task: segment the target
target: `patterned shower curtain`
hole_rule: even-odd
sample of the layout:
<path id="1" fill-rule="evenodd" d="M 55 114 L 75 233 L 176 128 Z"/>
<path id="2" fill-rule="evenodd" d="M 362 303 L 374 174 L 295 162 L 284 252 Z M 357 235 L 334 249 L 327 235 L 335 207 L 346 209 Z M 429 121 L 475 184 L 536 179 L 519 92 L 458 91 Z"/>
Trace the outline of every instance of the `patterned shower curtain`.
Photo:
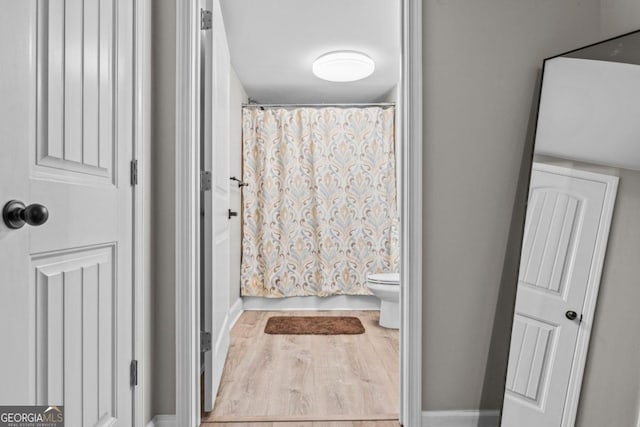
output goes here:
<path id="1" fill-rule="evenodd" d="M 398 271 L 399 250 L 394 143 L 394 109 L 377 107 L 357 108 L 253 108 L 243 109 L 243 180 L 250 185 L 243 187 L 243 228 L 241 281 L 242 295 L 277 298 L 295 296 L 370 295 L 366 283 L 367 274 Z"/>

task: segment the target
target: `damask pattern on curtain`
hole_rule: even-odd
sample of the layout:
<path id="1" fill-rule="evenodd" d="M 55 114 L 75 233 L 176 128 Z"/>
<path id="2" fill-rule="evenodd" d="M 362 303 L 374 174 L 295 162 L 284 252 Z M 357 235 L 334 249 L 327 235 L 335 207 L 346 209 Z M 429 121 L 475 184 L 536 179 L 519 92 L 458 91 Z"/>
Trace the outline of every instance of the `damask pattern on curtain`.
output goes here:
<path id="1" fill-rule="evenodd" d="M 242 295 L 278 298 L 292 296 L 371 295 L 366 286 L 367 274 L 398 271 L 399 249 L 394 143 L 394 109 L 378 107 L 356 108 L 323 107 L 319 108 L 244 108 L 243 113 L 243 180 L 250 185 L 243 187 L 243 227 L 241 281 Z"/>

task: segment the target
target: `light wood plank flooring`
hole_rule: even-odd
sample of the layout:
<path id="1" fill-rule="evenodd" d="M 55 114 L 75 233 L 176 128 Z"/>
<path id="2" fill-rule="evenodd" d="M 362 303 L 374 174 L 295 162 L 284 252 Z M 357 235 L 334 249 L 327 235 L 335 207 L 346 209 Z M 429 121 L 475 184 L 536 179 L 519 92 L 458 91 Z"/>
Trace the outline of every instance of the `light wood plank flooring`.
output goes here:
<path id="1" fill-rule="evenodd" d="M 247 423 L 243 422 L 223 423 L 211 422 L 203 423 L 202 426 L 219 427 L 400 427 L 400 424 L 396 421 L 349 421 L 327 422 L 318 421 L 316 422 L 293 421 L 289 422 L 265 422 Z"/>
<path id="2" fill-rule="evenodd" d="M 378 324 L 379 313 L 374 311 L 322 311 L 282 312 L 250 311 L 243 313 L 231 332 L 230 346 L 214 411 L 203 416 L 202 422 L 234 426 L 245 425 L 288 427 L 298 426 L 311 427 L 387 427 L 397 426 L 399 406 L 399 331 L 382 328 Z M 281 315 L 346 316 L 358 316 L 366 329 L 365 334 L 324 336 L 315 335 L 268 335 L 263 332 L 268 317 Z"/>
<path id="3" fill-rule="evenodd" d="M 267 422 L 247 423 L 243 422 L 225 423 L 221 423 L 213 422 L 203 423 L 203 426 L 218 427 L 400 427 L 400 424 L 396 421 L 358 421 L 316 422 L 293 421 L 291 422 Z"/>

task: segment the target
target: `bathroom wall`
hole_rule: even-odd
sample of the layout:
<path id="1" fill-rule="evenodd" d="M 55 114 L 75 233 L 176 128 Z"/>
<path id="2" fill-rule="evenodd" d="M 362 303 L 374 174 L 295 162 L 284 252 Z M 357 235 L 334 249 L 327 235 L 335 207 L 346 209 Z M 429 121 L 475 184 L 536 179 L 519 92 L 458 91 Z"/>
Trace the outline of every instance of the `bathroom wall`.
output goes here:
<path id="1" fill-rule="evenodd" d="M 231 120 L 230 127 L 230 157 L 231 161 L 230 170 L 230 175 L 241 179 L 242 175 L 242 104 L 248 102 L 248 97 L 232 66 L 231 71 L 230 106 L 230 116 Z M 230 208 L 234 211 L 238 212 L 239 216 L 231 220 L 230 225 L 230 232 L 231 254 L 230 263 L 231 275 L 230 273 L 229 307 L 233 306 L 240 298 L 240 274 L 241 252 L 241 189 L 233 182 L 231 182 Z"/>
<path id="2" fill-rule="evenodd" d="M 487 0 L 480 2 L 457 0 L 425 0 L 423 4 L 424 193 L 423 350 L 423 410 L 495 409 L 501 406 L 510 329 L 511 304 L 500 304 L 501 312 L 495 312 L 501 284 L 515 290 L 518 257 L 508 256 L 509 266 L 505 266 L 510 229 L 517 234 L 521 227 L 511 225 L 518 180 L 522 166 L 528 168 L 527 162 L 522 162 L 538 73 L 544 58 L 600 39 L 600 0 L 528 1 Z M 523 206 L 514 206 L 521 216 L 515 222 L 522 221 Z"/>

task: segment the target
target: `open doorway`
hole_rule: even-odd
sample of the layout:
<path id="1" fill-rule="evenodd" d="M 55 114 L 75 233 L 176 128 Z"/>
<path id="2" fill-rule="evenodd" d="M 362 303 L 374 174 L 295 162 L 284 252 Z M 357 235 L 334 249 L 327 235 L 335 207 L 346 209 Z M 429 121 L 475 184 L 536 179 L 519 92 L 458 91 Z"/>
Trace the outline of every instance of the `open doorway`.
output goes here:
<path id="1" fill-rule="evenodd" d="M 400 239 L 399 196 L 401 139 L 397 134 L 401 53 L 400 1 L 377 0 L 268 2 L 220 0 L 202 14 L 211 24 L 202 29 L 202 160 L 204 181 L 201 199 L 203 204 L 201 282 L 202 331 L 212 344 L 204 353 L 203 422 L 218 422 L 358 420 L 399 420 Z M 365 10 L 369 19 L 357 21 Z"/>
<path id="2" fill-rule="evenodd" d="M 177 371 L 177 412 L 178 422 L 185 420 L 185 425 L 192 425 L 197 416 L 192 398 L 197 396 L 200 403 L 197 383 L 192 380 L 200 377 L 200 363 L 194 363 L 193 343 L 203 344 L 204 356 L 204 387 L 202 397 L 202 409 L 215 411 L 215 397 L 223 392 L 225 375 L 222 371 L 223 361 L 232 355 L 226 356 L 230 345 L 233 350 L 233 336 L 230 332 L 234 323 L 238 326 L 242 323 L 236 322 L 238 315 L 252 314 L 254 318 L 263 317 L 264 324 L 257 327 L 259 334 L 280 336 L 282 342 L 290 342 L 298 337 L 311 338 L 323 338 L 336 341 L 348 335 L 327 335 L 321 336 L 306 332 L 301 336 L 278 332 L 266 333 L 271 319 L 282 320 L 285 314 L 300 318 L 323 313 L 290 313 L 281 310 L 328 310 L 329 317 L 355 318 L 365 330 L 375 328 L 396 335 L 395 340 L 400 343 L 396 347 L 395 365 L 389 364 L 384 368 L 366 372 L 386 373 L 396 377 L 396 385 L 389 388 L 389 397 L 383 397 L 381 401 L 393 403 L 379 414 L 367 407 L 362 406 L 360 414 L 351 415 L 343 411 L 335 414 L 328 413 L 322 408 L 316 409 L 316 415 L 322 419 L 371 419 L 371 415 L 397 421 L 404 417 L 404 425 L 409 424 L 411 419 L 420 420 L 420 379 L 419 375 L 420 355 L 419 333 L 420 329 L 419 310 L 420 299 L 419 286 L 402 286 L 403 279 L 420 283 L 419 262 L 414 261 L 420 254 L 420 244 L 418 240 L 420 224 L 419 217 L 420 195 L 419 144 L 415 137 L 420 134 L 418 120 L 410 121 L 409 116 L 416 114 L 420 96 L 408 89 L 419 80 L 419 53 L 410 60 L 402 53 L 401 46 L 419 52 L 415 45 L 420 33 L 410 28 L 420 22 L 412 17 L 420 8 L 413 2 L 384 2 L 374 8 L 378 12 L 391 4 L 396 11 L 379 14 L 377 18 L 371 12 L 371 2 L 366 5 L 369 9 L 360 7 L 359 13 L 369 13 L 372 22 L 366 34 L 377 34 L 385 20 L 395 16 L 395 33 L 396 51 L 389 56 L 395 56 L 389 68 L 395 75 L 395 80 L 385 88 L 378 87 L 378 92 L 366 94 L 361 98 L 351 89 L 360 84 L 359 90 L 372 88 L 368 84 L 375 80 L 373 76 L 355 80 L 355 83 L 324 82 L 312 74 L 312 63 L 326 53 L 332 53 L 336 50 L 357 51 L 373 61 L 379 71 L 384 69 L 379 50 L 355 43 L 350 46 L 337 46 L 335 41 L 323 47 L 322 51 L 311 51 L 312 58 L 305 70 L 317 82 L 338 88 L 333 94 L 333 100 L 322 96 L 332 94 L 330 90 L 308 91 L 307 99 L 273 98 L 252 89 L 243 73 L 231 69 L 234 63 L 232 33 L 226 28 L 228 19 L 225 15 L 224 7 L 218 0 L 203 3 L 205 9 L 199 17 L 198 24 L 211 34 L 211 73 L 205 73 L 212 78 L 209 86 L 200 79 L 200 66 L 207 61 L 200 61 L 200 53 L 206 56 L 207 47 L 202 52 L 199 47 L 200 40 L 182 37 L 184 28 L 195 25 L 193 9 L 185 7 L 178 15 L 178 56 L 191 62 L 178 69 L 178 80 L 182 81 L 181 76 L 187 75 L 195 85 L 180 85 L 178 91 L 179 103 L 189 108 L 182 110 L 181 116 L 186 119 L 204 105 L 206 110 L 207 101 L 201 104 L 199 94 L 204 93 L 211 96 L 211 114 L 205 113 L 203 126 L 198 125 L 198 133 L 186 126 L 188 121 L 179 120 L 178 135 L 183 135 L 190 144 L 179 144 L 178 167 L 178 187 L 190 192 L 194 190 L 192 184 L 182 181 L 186 171 L 196 169 L 200 172 L 199 155 L 187 154 L 196 147 L 194 136 L 207 133 L 206 126 L 211 126 L 212 143 L 210 175 L 205 174 L 198 180 L 201 185 L 207 185 L 207 176 L 211 177 L 211 203 L 201 198 L 198 190 L 197 205 L 198 223 L 201 212 L 207 215 L 207 204 L 211 209 L 212 221 L 201 228 L 210 227 L 211 246 L 207 255 L 207 243 L 193 252 L 193 230 L 200 234 L 199 227 L 192 227 L 194 218 L 187 214 L 189 206 L 194 206 L 194 195 L 181 197 L 186 202 L 184 215 L 178 211 L 178 238 L 187 250 L 178 257 L 178 281 L 183 277 L 189 282 L 200 275 L 194 275 L 193 266 L 197 266 L 197 272 L 204 278 L 202 295 L 190 288 L 179 290 L 177 294 L 178 320 L 177 340 L 178 344 Z M 349 194 L 358 186 L 367 194 L 374 190 L 384 193 L 385 204 L 395 204 L 395 226 L 389 218 L 394 216 L 393 208 L 385 207 L 380 214 L 381 197 L 373 203 L 378 211 L 368 210 L 368 214 L 359 217 L 359 222 L 366 222 L 377 218 L 386 223 L 377 228 L 373 227 L 374 233 L 383 230 L 383 242 L 375 255 L 384 259 L 362 264 L 371 267 L 356 275 L 347 268 L 331 270 L 336 264 L 322 265 L 313 272 L 306 274 L 305 284 L 300 284 L 299 289 L 287 294 L 284 284 L 284 276 L 271 282 L 265 281 L 258 287 L 256 281 L 247 278 L 247 248 L 253 245 L 263 251 L 257 258 L 265 256 L 265 243 L 255 244 L 246 231 L 238 233 L 240 227 L 249 228 L 248 219 L 260 224 L 264 211 L 249 219 L 247 214 L 248 200 L 246 194 L 248 188 L 254 190 L 262 186 L 261 181 L 266 180 L 263 169 L 250 183 L 247 175 L 248 157 L 253 149 L 247 152 L 251 143 L 260 145 L 261 135 L 250 141 L 244 137 L 249 133 L 239 131 L 253 119 L 257 123 L 264 121 L 263 114 L 280 115 L 280 120 L 303 114 L 325 114 L 337 118 L 333 128 L 344 133 L 350 126 L 362 134 L 368 134 L 361 129 L 362 123 L 370 123 L 373 130 L 367 133 L 375 140 L 370 146 L 383 147 L 379 151 L 386 160 L 385 167 L 362 165 L 363 160 L 375 161 L 364 157 L 377 151 L 361 147 L 357 151 L 361 169 L 375 170 L 386 169 L 379 180 L 390 188 L 384 189 L 384 185 L 376 187 L 366 180 L 352 181 L 348 186 L 338 187 L 336 191 Z M 322 203 L 317 195 L 315 202 L 314 219 L 295 218 L 278 224 L 300 224 L 303 220 L 308 221 L 307 225 L 328 226 L 338 218 L 336 214 L 323 217 L 316 208 Z M 286 4 L 279 2 L 277 6 L 269 7 L 260 14 L 266 18 L 266 28 L 273 27 L 287 33 L 282 25 L 275 25 L 275 18 L 286 13 Z M 331 5 L 325 2 L 309 2 L 305 16 L 322 17 L 329 19 L 341 15 L 324 10 Z M 308 32 L 320 34 L 321 40 L 341 25 L 339 21 L 332 24 L 330 20 L 322 29 Z M 304 93 L 300 88 L 296 88 L 291 78 L 284 78 L 290 85 L 289 91 L 285 86 L 275 91 L 281 95 L 290 95 L 295 92 Z M 321 240 L 325 248 L 313 248 L 309 251 L 322 263 L 327 254 L 321 254 L 326 247 L 326 240 Z M 240 161 L 235 163 L 241 170 L 232 171 L 233 148 L 240 148 L 244 156 L 238 156 Z M 193 303 L 200 299 L 204 300 L 202 317 L 194 317 Z M 355 15 L 341 24 L 357 34 L 358 30 L 353 28 L 357 19 Z M 342 138 L 349 144 L 342 143 L 341 147 L 348 146 L 347 151 L 359 145 L 351 136 Z M 328 151 L 327 159 L 335 159 L 335 154 L 331 154 L 331 143 L 337 142 L 329 135 L 325 147 Z M 244 2 L 233 2 L 234 6 L 244 7 L 246 12 L 255 11 L 256 7 Z M 359 125 L 349 124 L 350 116 L 368 116 Z M 307 188 L 306 192 L 319 192 L 325 183 L 317 182 Z M 400 288 L 396 300 L 383 291 L 391 287 Z M 232 246 L 232 239 L 239 234 L 243 237 L 243 247 Z M 284 270 L 289 273 L 298 271 L 299 267 L 292 267 L 292 263 L 284 261 Z M 282 245 L 283 241 L 276 231 L 270 238 L 271 243 Z M 299 157 L 291 156 L 287 159 L 282 158 L 278 161 L 289 166 Z M 244 257 L 239 268 L 233 268 L 240 249 Z M 343 243 L 349 236 L 348 232 L 336 237 L 335 232 L 333 238 Z M 392 304 L 387 304 L 389 310 L 384 310 L 380 302 L 397 302 L 395 312 Z M 379 312 L 381 308 L 388 313 L 389 322 L 380 318 Z M 268 420 L 273 415 L 256 413 L 249 415 Z M 362 242 L 363 232 L 355 232 L 354 242 Z M 353 257 L 357 251 L 354 244 L 346 243 Z M 312 165 L 310 174 L 317 174 L 322 166 Z M 296 412 L 305 407 L 303 402 L 292 406 Z M 232 98 L 239 109 L 236 115 L 231 109 Z M 352 199 L 344 205 L 353 206 L 363 202 Z M 260 292 L 272 292 L 271 297 L 276 296 L 284 298 L 267 298 Z M 395 277 L 375 277 L 376 274 L 390 274 L 395 273 Z M 270 18 L 266 14 L 270 10 L 281 12 Z M 410 75 L 412 84 L 408 79 L 403 85 L 400 77 Z M 347 220 L 353 220 L 349 214 L 337 211 Z M 297 116 L 293 122 L 289 122 L 291 126 L 300 126 Z M 215 293 L 220 283 L 225 283 L 220 294 Z M 240 147 L 231 146 L 233 139 L 242 143 Z M 234 84 L 241 88 L 234 96 L 232 88 Z M 335 176 L 341 171 L 335 170 L 323 176 Z M 238 28 L 257 27 L 246 22 Z M 322 280 L 327 270 L 332 281 Z M 307 410 L 298 421 L 313 414 Z M 204 253 L 202 258 L 193 259 L 193 254 Z M 202 332 L 202 342 L 196 338 L 198 330 Z M 288 209 L 289 213 L 299 214 L 299 209 Z M 372 394 L 379 398 L 383 393 L 373 390 Z M 371 384 L 371 378 L 364 378 L 363 384 Z M 198 73 L 194 73 L 194 58 L 198 66 Z M 191 50 L 195 45 L 198 50 L 186 52 L 187 44 Z M 295 245 L 287 245 L 288 250 L 292 253 Z M 393 241 L 393 231 L 397 232 L 397 242 Z M 374 349 L 370 354 L 386 353 Z M 348 358 L 353 356 L 352 352 L 344 351 Z M 281 419 L 292 416 L 282 412 Z M 237 132 L 240 137 L 232 137 L 231 132 Z M 377 294 L 371 291 L 379 288 L 383 290 Z M 258 30 L 254 38 L 265 33 Z M 266 196 L 253 194 L 258 200 Z M 299 294 L 300 290 L 316 292 Z M 317 120 L 305 119 L 309 122 L 321 123 Z M 310 265 L 299 263 L 307 270 Z M 337 309 L 345 309 L 346 313 L 339 313 Z M 320 232 L 312 231 L 317 239 Z M 262 381 L 268 384 L 274 383 L 267 379 Z M 241 202 L 242 209 L 233 203 Z M 207 276 L 211 278 L 211 283 L 207 284 Z M 386 342 L 392 342 L 394 338 L 387 338 Z M 406 23 L 401 25 L 401 15 Z M 249 101 L 249 96 L 259 103 Z M 399 326 L 404 336 L 400 338 Z M 180 223 L 180 216 L 187 221 Z M 325 231 L 325 238 L 332 230 Z M 219 248 L 226 248 L 224 255 Z M 341 277 L 340 272 L 350 273 Z M 247 323 L 259 323 L 250 319 Z M 368 413 L 369 418 L 359 416 Z M 385 140 L 384 133 L 391 135 Z M 235 129 L 231 124 L 236 119 Z M 231 229 L 236 222 L 236 231 Z M 263 271 L 256 276 L 265 276 Z M 245 355 L 253 350 L 244 350 Z M 218 148 L 217 144 L 228 144 Z M 364 249 L 373 247 L 365 244 Z M 406 122 L 411 122 L 412 126 L 408 127 Z M 270 315 L 265 311 L 278 313 Z M 252 370 L 248 365 L 243 369 Z M 200 269 L 200 259 L 204 260 Z M 232 287 L 237 285 L 237 293 Z M 360 359 L 356 357 L 356 363 L 360 363 Z M 303 34 L 304 30 L 300 28 L 299 33 Z M 406 311 L 400 308 L 409 306 Z M 201 200 L 204 209 L 200 209 Z M 365 195 L 365 200 L 372 199 Z M 224 223 L 217 220 L 224 218 Z M 295 289 L 295 284 L 288 289 Z M 235 253 L 230 249 L 235 247 Z"/>

